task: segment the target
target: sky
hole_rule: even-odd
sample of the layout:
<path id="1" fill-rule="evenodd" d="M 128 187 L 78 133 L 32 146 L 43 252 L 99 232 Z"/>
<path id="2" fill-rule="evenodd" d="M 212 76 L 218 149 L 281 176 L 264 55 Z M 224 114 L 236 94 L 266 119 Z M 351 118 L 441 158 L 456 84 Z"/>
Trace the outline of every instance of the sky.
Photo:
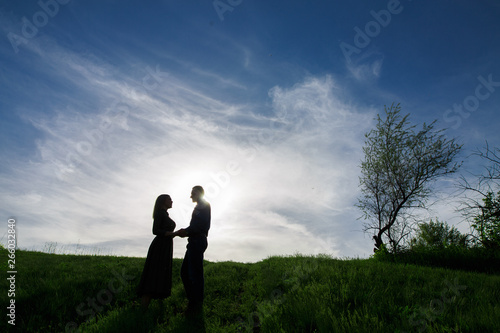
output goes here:
<path id="1" fill-rule="evenodd" d="M 179 228 L 188 227 L 194 205 L 189 198 L 192 186 L 202 185 L 212 206 L 212 223 L 205 260 L 255 262 L 274 255 L 329 255 L 339 258 L 368 258 L 373 252 L 372 234 L 363 232 L 362 212 L 355 206 L 360 195 L 359 180 L 365 133 L 374 128 L 377 114 L 384 115 L 384 107 L 399 103 L 414 125 L 436 121 L 438 127 L 463 144 L 461 175 L 469 175 L 481 169 L 481 161 L 468 155 L 486 144 L 500 148 L 499 122 L 500 88 L 500 2 L 492 0 L 472 1 L 325 1 L 252 1 L 248 0 L 162 1 L 71 0 L 0 1 L 0 219 L 5 222 L 0 243 L 7 244 L 7 220 L 15 219 L 18 247 L 30 250 L 56 249 L 65 253 L 89 252 L 125 256 L 144 257 L 153 238 L 151 213 L 157 195 L 170 193 L 174 205 L 168 212 Z M 436 217 L 466 232 L 469 228 L 457 210 L 456 177 L 434 184 L 438 200 L 429 212 L 421 212 L 422 220 Z M 187 239 L 174 238 L 174 257 L 182 258 Z"/>

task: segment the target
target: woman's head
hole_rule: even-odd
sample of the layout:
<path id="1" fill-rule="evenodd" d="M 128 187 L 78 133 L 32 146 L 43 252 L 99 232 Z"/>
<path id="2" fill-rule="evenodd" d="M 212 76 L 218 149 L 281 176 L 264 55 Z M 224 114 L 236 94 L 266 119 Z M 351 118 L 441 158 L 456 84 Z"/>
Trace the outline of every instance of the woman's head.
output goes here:
<path id="1" fill-rule="evenodd" d="M 153 212 L 153 218 L 154 218 L 157 212 L 162 209 L 168 209 L 172 207 L 172 204 L 173 202 L 168 194 L 162 194 L 158 196 L 156 200 Z"/>

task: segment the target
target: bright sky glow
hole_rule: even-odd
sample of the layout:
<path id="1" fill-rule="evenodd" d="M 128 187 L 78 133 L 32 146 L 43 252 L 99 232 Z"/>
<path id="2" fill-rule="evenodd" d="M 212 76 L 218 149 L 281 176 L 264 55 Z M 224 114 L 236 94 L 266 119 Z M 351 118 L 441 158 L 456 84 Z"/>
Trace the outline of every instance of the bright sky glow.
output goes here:
<path id="1" fill-rule="evenodd" d="M 373 251 L 371 236 L 362 232 L 361 212 L 355 207 L 365 133 L 374 127 L 374 117 L 393 102 L 400 103 L 416 124 L 438 120 L 440 126 L 465 144 L 463 158 L 486 141 L 499 148 L 500 61 L 500 4 L 495 0 L 475 1 L 276 1 L 222 0 L 198 2 L 42 0 L 38 1 L 5 1 L 0 4 L 0 114 L 1 120 L 0 213 L 7 232 L 7 219 L 16 217 L 19 248 L 42 249 L 52 241 L 69 252 L 78 245 L 120 255 L 144 257 L 153 238 L 151 213 L 158 194 L 169 193 L 174 201 L 170 214 L 179 227 L 187 227 L 193 207 L 189 195 L 194 184 L 204 186 L 212 206 L 212 225 L 206 259 L 251 262 L 275 255 L 324 253 L 339 257 L 368 257 Z M 443 198 L 428 215 L 467 228 L 454 208 L 453 181 L 438 183 Z M 174 257 L 183 257 L 186 239 L 174 239 Z M 467 159 L 463 170 L 478 170 L 477 161 Z"/>

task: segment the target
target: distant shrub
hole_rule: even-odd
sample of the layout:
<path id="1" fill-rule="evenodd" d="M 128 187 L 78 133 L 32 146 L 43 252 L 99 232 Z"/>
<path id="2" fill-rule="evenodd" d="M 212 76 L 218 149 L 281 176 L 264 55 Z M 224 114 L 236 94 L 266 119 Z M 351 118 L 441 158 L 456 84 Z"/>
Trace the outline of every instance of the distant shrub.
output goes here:
<path id="1" fill-rule="evenodd" d="M 437 218 L 435 222 L 431 219 L 429 223 L 419 223 L 416 237 L 410 241 L 410 247 L 413 249 L 424 249 L 428 248 L 433 249 L 441 249 L 450 247 L 457 248 L 468 248 L 467 235 L 461 234 L 454 226 L 450 226 L 445 222 L 441 222 Z"/>
<path id="2" fill-rule="evenodd" d="M 382 244 L 378 250 L 376 250 L 373 256 L 376 260 L 385 261 L 392 261 L 392 260 L 394 257 L 394 255 L 388 250 L 386 245 L 384 244 Z"/>

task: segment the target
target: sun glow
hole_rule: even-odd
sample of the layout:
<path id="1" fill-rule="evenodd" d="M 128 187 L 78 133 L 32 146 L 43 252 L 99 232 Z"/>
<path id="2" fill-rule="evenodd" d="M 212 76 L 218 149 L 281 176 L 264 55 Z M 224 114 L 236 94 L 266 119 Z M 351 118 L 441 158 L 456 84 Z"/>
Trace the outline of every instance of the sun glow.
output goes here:
<path id="1" fill-rule="evenodd" d="M 212 214 L 213 218 L 220 218 L 228 215 L 235 208 L 234 205 L 236 203 L 236 199 L 238 195 L 238 192 L 235 186 L 227 186 L 229 187 L 221 188 L 218 192 L 206 194 L 206 200 L 211 203 L 212 209 Z"/>
<path id="2" fill-rule="evenodd" d="M 211 204 L 212 210 L 212 219 L 219 219 L 225 216 L 233 210 L 238 198 L 239 189 L 237 185 L 237 179 L 225 172 L 183 171 L 182 175 L 176 175 L 170 178 L 173 180 L 167 184 L 167 193 L 171 195 L 174 203 L 170 211 L 173 217 L 175 216 L 182 225 L 188 224 L 191 218 L 191 214 L 195 205 L 190 198 L 191 190 L 193 186 L 200 185 L 205 189 L 205 199 Z"/>

